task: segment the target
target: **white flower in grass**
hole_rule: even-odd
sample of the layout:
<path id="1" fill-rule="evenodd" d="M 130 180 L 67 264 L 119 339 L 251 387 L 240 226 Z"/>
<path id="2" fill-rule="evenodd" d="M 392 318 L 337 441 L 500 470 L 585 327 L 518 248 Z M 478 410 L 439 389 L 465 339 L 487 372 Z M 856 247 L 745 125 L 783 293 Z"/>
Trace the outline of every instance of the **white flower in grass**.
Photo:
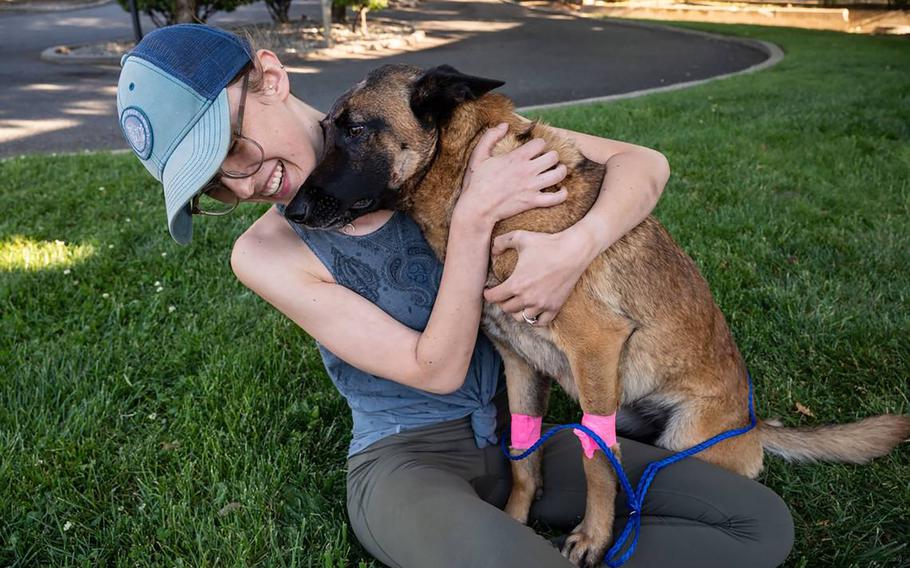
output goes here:
<path id="1" fill-rule="evenodd" d="M 169 305 L 168 307 L 168 311 L 169 313 L 173 313 L 177 308 L 173 305 Z"/>
<path id="2" fill-rule="evenodd" d="M 105 191 L 105 187 L 103 186 L 99 186 L 98 190 L 101 191 Z"/>
<path id="3" fill-rule="evenodd" d="M 160 281 L 155 281 L 154 284 L 154 286 L 159 287 L 157 286 L 161 286 L 161 285 Z"/>
<path id="4" fill-rule="evenodd" d="M 166 257 L 167 255 L 167 253 L 166 252 L 162 252 L 161 255 L 162 257 Z"/>
<path id="5" fill-rule="evenodd" d="M 163 291 L 163 287 L 159 286 L 156 288 L 156 292 L 160 293 L 161 292 Z"/>
<path id="6" fill-rule="evenodd" d="M 106 299 L 110 297 L 110 294 L 108 293 L 103 293 L 101 297 Z"/>
<path id="7" fill-rule="evenodd" d="M 126 219 L 125 217 L 125 222 L 130 223 L 131 221 L 131 220 L 128 216 Z"/>
<path id="8" fill-rule="evenodd" d="M 147 418 L 150 420 L 154 420 L 157 418 L 157 414 L 153 412 L 154 413 L 149 414 Z"/>
<path id="9" fill-rule="evenodd" d="M 73 527 L 73 523 L 69 521 L 68 521 L 64 524 L 63 529 L 64 531 L 68 531 L 69 530 Z"/>
<path id="10" fill-rule="evenodd" d="M 111 243 L 108 248 L 111 249 L 115 248 L 114 247 L 113 243 L 112 245 Z"/>
<path id="11" fill-rule="evenodd" d="M 63 272 L 64 275 L 69 275 L 71 272 L 71 270 L 69 269 L 65 269 Z"/>

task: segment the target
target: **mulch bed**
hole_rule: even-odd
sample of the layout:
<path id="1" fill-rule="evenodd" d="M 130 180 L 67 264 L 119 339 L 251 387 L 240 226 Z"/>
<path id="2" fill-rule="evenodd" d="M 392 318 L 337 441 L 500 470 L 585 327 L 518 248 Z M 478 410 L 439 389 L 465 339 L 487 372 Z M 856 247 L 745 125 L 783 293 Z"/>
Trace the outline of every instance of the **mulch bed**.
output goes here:
<path id="1" fill-rule="evenodd" d="M 293 55 L 305 58 L 308 55 L 324 48 L 324 40 L 321 26 L 312 21 L 305 20 L 286 24 L 267 23 L 243 25 L 232 29 L 235 33 L 246 33 L 255 48 L 269 49 L 280 55 Z M 401 47 L 419 40 L 419 31 L 415 39 L 414 29 L 411 25 L 390 19 L 377 18 L 368 20 L 369 35 L 365 36 L 348 24 L 332 24 L 332 37 L 335 49 L 351 52 L 365 52 L 387 48 Z M 108 56 L 117 57 L 133 48 L 135 44 L 132 40 L 102 42 L 78 46 L 61 47 L 56 50 L 56 54 L 65 55 L 103 57 Z"/>

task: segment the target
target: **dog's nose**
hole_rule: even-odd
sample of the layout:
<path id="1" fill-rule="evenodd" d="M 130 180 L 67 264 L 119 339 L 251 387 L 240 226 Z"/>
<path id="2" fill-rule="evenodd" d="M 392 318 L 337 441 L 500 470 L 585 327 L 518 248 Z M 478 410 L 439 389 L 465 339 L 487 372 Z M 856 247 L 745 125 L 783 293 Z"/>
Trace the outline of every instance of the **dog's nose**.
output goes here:
<path id="1" fill-rule="evenodd" d="M 305 225 L 309 218 L 312 211 L 312 207 L 305 200 L 302 195 L 298 195 L 289 203 L 285 211 L 285 216 L 293 222 L 298 224 Z"/>

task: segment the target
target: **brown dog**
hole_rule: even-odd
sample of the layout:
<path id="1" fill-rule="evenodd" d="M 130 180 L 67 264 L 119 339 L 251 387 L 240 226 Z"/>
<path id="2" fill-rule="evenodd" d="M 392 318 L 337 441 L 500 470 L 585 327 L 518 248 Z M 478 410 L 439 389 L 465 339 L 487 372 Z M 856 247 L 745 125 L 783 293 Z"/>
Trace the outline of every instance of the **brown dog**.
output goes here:
<path id="1" fill-rule="evenodd" d="M 748 424 L 746 368 L 726 323 L 693 261 L 678 247 L 656 219 L 649 217 L 595 260 L 582 277 L 560 312 L 548 329 L 518 323 L 495 305 L 486 304 L 482 323 L 504 359 L 511 413 L 544 416 L 552 377 L 579 402 L 585 414 L 612 415 L 622 404 L 657 409 L 669 417 L 656 444 L 678 452 L 719 433 Z M 412 66 L 388 65 L 375 70 L 337 102 L 324 121 L 326 154 L 287 210 L 288 217 L 310 227 L 337 227 L 370 210 L 393 207 L 404 209 L 417 221 L 438 257 L 444 259 L 450 217 L 459 193 L 468 159 L 482 132 L 498 123 L 509 122 L 509 134 L 493 151 L 502 154 L 533 138 L 543 138 L 570 171 L 563 183 L 569 198 L 558 206 L 525 212 L 496 224 L 494 236 L 519 229 L 554 233 L 571 226 L 585 214 L 598 196 L 606 166 L 587 160 L 568 140 L 541 123 L 529 123 L 514 114 L 511 101 L 490 91 L 503 83 L 465 75 L 445 65 L 425 72 Z M 744 435 L 726 440 L 697 455 L 702 459 L 752 478 L 761 471 L 764 449 L 793 460 L 830 460 L 861 463 L 886 453 L 910 435 L 910 416 L 883 415 L 852 424 L 814 428 L 783 428 L 765 421 Z M 575 564 L 599 564 L 610 542 L 616 481 L 608 459 L 598 451 L 591 460 L 583 457 L 588 486 L 585 518 L 566 541 L 564 552 Z M 506 510 L 515 518 L 525 523 L 532 500 L 541 487 L 539 453 L 513 465 L 513 488 Z M 496 284 L 507 278 L 516 265 L 517 254 L 511 250 L 493 259 L 488 284 Z"/>

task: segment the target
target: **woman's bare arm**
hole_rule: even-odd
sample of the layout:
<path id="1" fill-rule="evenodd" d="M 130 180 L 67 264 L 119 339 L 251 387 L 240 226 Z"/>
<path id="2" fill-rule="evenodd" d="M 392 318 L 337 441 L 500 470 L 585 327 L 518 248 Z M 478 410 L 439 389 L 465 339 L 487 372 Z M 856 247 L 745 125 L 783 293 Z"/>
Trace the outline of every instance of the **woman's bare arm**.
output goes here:
<path id="1" fill-rule="evenodd" d="M 366 372 L 420 389 L 437 393 L 453 392 L 463 384 L 476 340 L 479 327 L 483 286 L 487 276 L 492 229 L 496 221 L 531 208 L 554 205 L 565 200 L 565 192 L 543 193 L 539 190 L 557 184 L 565 175 L 565 167 L 550 170 L 556 163 L 556 156 L 538 156 L 544 145 L 541 140 L 533 141 L 503 156 L 489 157 L 489 151 L 506 131 L 485 134 L 472 157 L 472 180 L 462 193 L 453 215 L 441 283 L 427 326 L 421 333 L 408 328 L 362 297 L 320 275 L 313 255 L 276 211 L 270 211 L 235 242 L 231 264 L 238 278 L 247 286 L 308 332 L 311 336 L 348 363 Z"/>
<path id="2" fill-rule="evenodd" d="M 478 327 L 479 315 L 474 315 L 475 303 L 479 305 L 483 281 L 470 271 L 470 260 L 480 258 L 488 252 L 489 236 L 460 241 L 460 249 L 452 251 L 451 266 L 462 270 L 461 278 L 448 278 L 434 306 L 437 326 L 428 326 L 426 340 L 422 342 L 422 334 L 400 323 L 374 304 L 344 286 L 322 280 L 314 274 L 315 257 L 287 224 L 286 220 L 273 210 L 267 214 L 276 219 L 263 219 L 236 241 L 231 258 L 232 268 L 241 282 L 297 324 L 318 342 L 350 364 L 366 372 L 413 387 L 436 393 L 455 391 L 464 379 Z M 453 296 L 469 296 L 474 288 L 475 302 L 449 302 L 444 291 L 451 290 Z M 440 340 L 452 347 L 448 354 L 432 349 Z M 450 319 L 454 325 L 448 328 L 448 335 L 434 331 Z"/>

